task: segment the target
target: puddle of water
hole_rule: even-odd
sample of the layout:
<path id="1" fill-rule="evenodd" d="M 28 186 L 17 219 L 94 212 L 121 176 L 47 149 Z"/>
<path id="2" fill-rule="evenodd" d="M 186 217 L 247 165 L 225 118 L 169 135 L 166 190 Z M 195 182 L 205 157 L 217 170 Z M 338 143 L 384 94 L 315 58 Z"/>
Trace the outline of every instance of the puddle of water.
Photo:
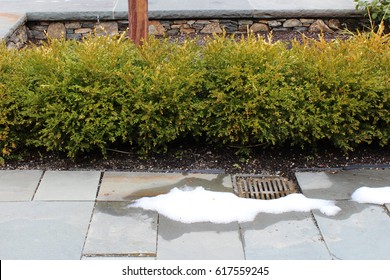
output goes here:
<path id="1" fill-rule="evenodd" d="M 198 178 L 204 175 L 205 178 L 207 176 L 203 174 L 193 174 L 186 177 L 175 183 L 161 186 L 153 188 L 147 188 L 133 192 L 128 195 L 123 197 L 123 200 L 131 200 L 142 197 L 151 197 L 163 194 L 169 193 L 173 188 L 192 187 L 196 187 L 201 186 L 207 190 L 219 192 L 234 192 L 231 183 L 231 179 L 229 175 L 223 174 L 218 174 L 214 179 Z M 163 178 L 166 180 L 166 177 Z"/>

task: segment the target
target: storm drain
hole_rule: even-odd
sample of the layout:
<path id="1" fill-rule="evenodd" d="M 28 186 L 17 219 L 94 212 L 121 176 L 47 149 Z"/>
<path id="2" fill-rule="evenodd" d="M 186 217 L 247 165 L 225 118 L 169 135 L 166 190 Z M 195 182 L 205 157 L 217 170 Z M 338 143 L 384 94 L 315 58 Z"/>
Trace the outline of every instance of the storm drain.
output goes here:
<path id="1" fill-rule="evenodd" d="M 294 183 L 285 178 L 276 176 L 265 176 L 243 175 L 235 175 L 233 178 L 233 185 L 235 193 L 240 197 L 245 198 L 268 200 L 280 198 L 292 193 L 296 193 L 298 192 L 297 188 Z"/>

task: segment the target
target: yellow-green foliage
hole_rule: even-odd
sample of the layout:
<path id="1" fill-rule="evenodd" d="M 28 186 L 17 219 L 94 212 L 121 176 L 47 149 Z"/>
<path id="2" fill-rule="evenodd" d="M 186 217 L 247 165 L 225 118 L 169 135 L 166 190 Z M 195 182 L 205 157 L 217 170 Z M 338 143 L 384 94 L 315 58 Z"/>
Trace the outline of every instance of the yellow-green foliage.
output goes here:
<path id="1" fill-rule="evenodd" d="M 197 95 L 199 83 L 202 79 L 203 72 L 199 66 L 199 49 L 194 41 L 188 41 L 183 44 L 173 44 L 166 41 L 162 42 L 152 38 L 138 50 L 139 60 L 123 72 L 128 73 L 127 84 L 123 88 L 126 98 L 132 97 L 132 103 L 124 102 L 126 110 L 122 119 L 128 118 L 129 124 L 136 132 L 134 138 L 136 144 L 146 151 L 163 146 L 176 139 L 184 136 L 188 133 L 195 134 L 198 126 L 200 109 Z"/>
<path id="2" fill-rule="evenodd" d="M 347 41 L 335 41 L 327 44 L 324 40 L 316 41 L 308 41 L 303 45 L 295 43 L 290 53 L 300 61 L 300 65 L 295 67 L 295 77 L 298 81 L 297 85 L 304 85 L 311 89 L 302 98 L 301 107 L 303 113 L 299 110 L 291 121 L 296 129 L 305 127 L 307 129 L 295 131 L 299 139 L 314 141 L 321 139 L 328 139 L 337 146 L 347 150 L 360 143 L 368 143 L 377 138 L 383 145 L 387 144 L 389 139 L 390 110 L 390 51 L 389 36 L 382 36 L 373 33 L 358 35 Z"/>
<path id="3" fill-rule="evenodd" d="M 313 144 L 324 139 L 330 140 L 333 144 L 345 150 L 351 149 L 354 145 L 364 142 L 369 143 L 375 139 L 379 139 L 383 145 L 387 144 L 389 139 L 390 50 L 389 37 L 373 33 L 368 35 L 360 34 L 346 41 L 338 40 L 328 43 L 322 38 L 315 40 L 305 39 L 303 44 L 295 41 L 289 50 L 281 43 L 270 44 L 266 41 L 252 37 L 238 42 L 232 39 L 221 38 L 208 43 L 203 52 L 204 58 L 203 64 L 206 69 L 204 85 L 209 94 L 208 103 L 210 105 L 205 125 L 210 141 L 243 144 L 280 144 L 285 142 Z"/>
<path id="4" fill-rule="evenodd" d="M 290 66 L 296 62 L 290 58 L 290 52 L 286 50 L 286 46 L 281 43 L 272 44 L 262 39 L 258 39 L 253 36 L 237 41 L 235 39 L 222 37 L 208 42 L 203 51 L 203 66 L 206 70 L 203 83 L 205 90 L 208 94 L 207 99 L 208 106 L 204 126 L 210 141 L 217 142 L 241 144 L 266 143 L 277 144 L 287 140 L 290 129 L 287 114 L 283 106 L 290 102 L 291 107 L 296 106 L 290 95 L 296 90 L 290 82 L 294 74 Z"/>
<path id="5" fill-rule="evenodd" d="M 0 157 L 6 157 L 30 147 L 39 147 L 47 150 L 64 152 L 70 157 L 96 149 L 104 153 L 109 144 L 128 143 L 139 147 L 142 152 L 163 148 L 176 139 L 199 136 L 212 143 L 241 145 L 264 144 L 277 145 L 286 143 L 314 145 L 319 141 L 327 141 L 347 151 L 361 143 L 379 142 L 383 145 L 388 145 L 390 134 L 390 47 L 388 35 L 371 33 L 357 35 L 348 40 L 323 41 L 305 39 L 303 43 L 293 42 L 290 47 L 282 43 L 273 43 L 251 35 L 247 39 L 237 40 L 223 36 L 209 40 L 200 47 L 194 39 L 179 44 L 150 38 L 149 42 L 138 48 L 122 37 L 89 37 L 82 42 L 54 40 L 41 47 L 29 47 L 19 51 L 7 49 L 4 44 L 0 46 Z"/>
<path id="6" fill-rule="evenodd" d="M 13 50 L 8 50 L 4 42 L 0 42 L 0 165 L 3 161 L 3 157 L 9 156 L 16 147 L 16 143 L 18 138 L 16 131 L 17 124 L 20 122 L 17 115 L 18 105 L 13 94 L 12 90 L 8 85 L 8 79 L 14 75 L 14 64 L 19 62 L 18 61 L 19 56 L 17 51 Z"/>

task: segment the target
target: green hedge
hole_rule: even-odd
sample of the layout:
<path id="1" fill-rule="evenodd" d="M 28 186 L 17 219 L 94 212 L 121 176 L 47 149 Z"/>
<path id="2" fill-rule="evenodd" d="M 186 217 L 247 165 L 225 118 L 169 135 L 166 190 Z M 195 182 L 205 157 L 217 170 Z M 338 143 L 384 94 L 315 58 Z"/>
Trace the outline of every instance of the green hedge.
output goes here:
<path id="1" fill-rule="evenodd" d="M 206 44 L 198 45 L 196 39 L 179 44 L 150 38 L 149 42 L 138 48 L 122 37 L 90 37 L 82 42 L 54 40 L 42 47 L 29 47 L 18 51 L 7 49 L 4 43 L 0 46 L 0 157 L 5 158 L 34 147 L 66 153 L 71 158 L 88 151 L 100 149 L 103 154 L 109 145 L 129 142 L 144 153 L 165 148 L 168 143 L 188 136 L 206 140 L 211 143 L 242 146 L 258 144 L 280 145 L 285 144 L 314 145 L 323 139 L 344 150 L 351 150 L 359 144 L 377 141 L 382 145 L 388 145 L 390 134 L 390 52 L 389 35 L 370 34 L 357 34 L 348 40 L 336 40 L 329 42 L 305 39 L 303 43 L 294 42 L 288 46 L 282 42 L 272 43 L 252 35 L 245 39 L 237 40 L 223 36 L 207 40 Z"/>

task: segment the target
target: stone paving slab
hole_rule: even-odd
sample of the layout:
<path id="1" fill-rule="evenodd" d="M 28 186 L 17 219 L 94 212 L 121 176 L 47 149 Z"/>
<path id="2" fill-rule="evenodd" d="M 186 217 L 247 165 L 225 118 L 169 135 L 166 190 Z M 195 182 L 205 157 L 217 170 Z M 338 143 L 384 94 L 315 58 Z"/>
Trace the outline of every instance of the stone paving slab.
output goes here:
<path id="1" fill-rule="evenodd" d="M 269 1 L 265 0 L 225 0 L 221 1 L 207 0 L 200 0 L 196 1 L 188 0 L 148 0 L 150 18 L 195 18 L 254 17 L 283 17 L 287 15 L 294 16 L 341 16 L 356 15 L 361 13 L 355 11 L 355 3 L 351 0 L 332 0 L 328 1 L 314 0 L 296 0 L 292 1 L 282 0 Z M 127 17 L 128 6 L 128 0 L 85 0 L 81 1 L 75 0 L 0 0 L 0 11 L 7 12 L 11 12 L 28 13 L 29 20 L 55 20 L 76 19 L 76 16 L 92 19 L 99 15 L 100 18 L 114 19 Z M 48 13 L 53 13 L 49 17 Z"/>
<path id="2" fill-rule="evenodd" d="M 0 39 L 9 37 L 17 28 L 25 22 L 27 18 L 26 17 L 25 13 L 18 13 L 4 12 L 0 7 Z"/>
<path id="3" fill-rule="evenodd" d="M 188 0 L 148 0 L 149 10 L 163 11 L 174 10 L 201 10 L 205 11 L 212 10 L 232 11 L 239 10 L 304 10 L 302 9 L 319 10 L 323 9 L 333 10 L 337 9 L 342 10 L 353 10 L 355 7 L 353 0 L 331 0 L 327 1 L 315 0 L 294 0 L 290 1 L 282 0 L 276 0 L 272 1 L 264 0 L 225 0 L 221 1 L 209 0 L 200 0 L 196 1 Z M 104 9 L 108 11 L 112 11 L 117 8 L 127 9 L 127 0 L 36 0 L 0 0 L 0 7 L 2 11 L 66 11 L 96 11 Z"/>
<path id="4" fill-rule="evenodd" d="M 0 0 L 0 11 L 11 13 L 18 13 L 27 15 L 28 20 L 33 21 L 37 20 L 42 21 L 49 20 L 47 21 L 64 20 L 77 20 L 82 19 L 87 20 L 108 19 L 114 19 L 114 10 L 117 0 L 84 0 L 80 1 L 76 0 L 35 0 L 31 1 L 27 0 Z"/>
<path id="5" fill-rule="evenodd" d="M 266 0 L 226 0 L 222 1 L 200 0 L 196 1 L 188 0 L 149 0 L 149 16 L 152 18 L 230 18 L 234 17 L 238 18 L 242 17 L 245 18 L 260 17 L 264 18 L 279 17 L 306 17 L 325 16 L 329 17 L 344 16 L 355 16 L 361 14 L 355 10 L 355 3 L 351 0 L 332 0 L 328 1 L 300 0 L 289 1 L 283 0 L 270 1 Z M 115 17 L 126 17 L 127 7 L 127 0 L 118 0 L 115 10 Z"/>
<path id="6" fill-rule="evenodd" d="M 383 206 L 363 204 L 359 204 L 351 201 L 342 201 L 337 204 L 342 210 L 334 217 L 325 216 L 317 211 L 314 211 L 314 215 L 325 241 L 331 253 L 336 259 L 365 260 L 390 260 L 390 218 Z"/>
<path id="7" fill-rule="evenodd" d="M 372 187 L 379 187 L 390 186 L 390 168 L 386 169 L 366 169 L 346 170 L 315 172 L 298 172 L 295 174 L 299 185 L 302 190 L 304 195 L 311 198 L 315 198 L 337 200 L 341 200 L 350 199 L 353 192 L 357 189 L 363 186 Z"/>
<path id="8" fill-rule="evenodd" d="M 194 186 L 201 186 L 208 190 L 229 192 L 233 191 L 231 176 L 224 174 L 196 174 L 168 173 L 131 172 L 105 172 L 102 181 L 97 200 L 100 201 L 131 201 L 138 198 L 148 196 L 154 196 L 167 193 L 174 187 Z"/>
<path id="9" fill-rule="evenodd" d="M 224 224 L 201 223 L 187 224 L 173 221 L 161 215 L 160 214 L 159 220 L 157 255 L 157 260 L 173 260 L 171 259 L 187 260 L 191 259 L 196 260 L 210 260 L 215 259 L 220 260 L 235 259 L 239 260 L 244 258 L 244 253 L 240 235 L 238 223 Z"/>
<path id="10" fill-rule="evenodd" d="M 93 11 L 113 11 L 117 0 L 51 0 L 0 0 L 0 10 L 6 12 L 10 11 L 25 12 L 70 12 Z"/>
<path id="11" fill-rule="evenodd" d="M 211 10 L 231 11 L 236 10 L 252 10 L 252 6 L 248 0 L 239 0 L 241 1 L 233 0 L 214 1 L 208 0 L 199 0 L 195 1 L 191 0 L 148 0 L 148 7 L 150 12 L 159 11 L 194 11 L 198 10 L 203 12 Z M 128 11 L 128 0 L 119 0 L 115 6 L 116 11 Z"/>
<path id="12" fill-rule="evenodd" d="M 248 0 L 254 9 L 253 16 L 263 18 L 305 17 L 337 17 L 356 16 L 362 13 L 355 10 L 355 3 L 351 0 L 334 0 L 324 1 L 302 0 L 294 0 L 290 1 L 282 0 L 276 0 L 272 1 L 264 0 Z"/>
<path id="13" fill-rule="evenodd" d="M 32 199 L 35 192 L 38 186 L 40 179 L 42 175 L 43 171 L 37 170 L 0 170 L 0 201 L 28 201 Z"/>
<path id="14" fill-rule="evenodd" d="M 76 200 L 81 201 L 85 200 L 94 201 L 97 193 L 101 172 L 97 171 L 46 171 L 42 179 L 34 198 L 34 200 L 46 200 L 51 201 L 56 200 L 60 201 L 67 200 Z"/>
<path id="15" fill-rule="evenodd" d="M 83 254 L 92 256 L 99 255 L 113 255 L 122 256 L 126 255 L 135 256 L 143 256 L 156 257 L 157 227 L 158 216 L 156 212 L 146 211 L 135 208 L 129 208 L 127 202 L 97 202 L 91 222 Z"/>
<path id="16" fill-rule="evenodd" d="M 265 0 L 249 0 L 250 5 L 255 9 L 260 10 L 268 10 L 266 9 L 273 10 L 305 10 L 303 9 L 312 10 L 333 10 L 337 9 L 344 10 L 351 10 L 355 9 L 355 4 L 353 0 L 329 0 L 325 1 L 301 0 L 293 0 L 289 1 L 283 0 L 275 0 L 271 1 Z"/>
<path id="17" fill-rule="evenodd" d="M 93 202 L 40 202 L 31 201 L 27 202 L 0 202 L 0 259 L 47 260 L 55 259 L 56 260 L 75 260 L 80 258 L 93 207 Z"/>
<path id="18" fill-rule="evenodd" d="M 202 0 L 192 1 L 194 0 L 149 0 L 149 18 L 176 18 L 180 19 L 187 18 L 214 18 L 237 17 L 252 17 L 253 13 L 253 8 L 248 0 L 226 0 L 222 1 Z M 115 8 L 115 17 L 122 17 L 126 15 L 127 11 L 127 0 L 119 0 Z"/>
<path id="19" fill-rule="evenodd" d="M 143 261 L 154 260 L 157 258 L 151 257 L 122 257 L 98 256 L 84 256 L 80 259 L 83 260 L 93 260 L 91 261 L 100 260 L 106 260 L 111 261 L 109 260 L 124 261 Z"/>
<path id="20" fill-rule="evenodd" d="M 303 213 L 291 212 L 282 214 L 266 214 L 262 213 L 257 216 L 254 222 L 244 223 L 240 225 L 243 233 L 243 240 L 246 259 L 254 260 L 258 259 L 273 260 L 322 260 L 331 259 L 330 254 L 315 223 L 311 213 Z"/>
<path id="21" fill-rule="evenodd" d="M 149 8 L 152 10 L 248 10 L 252 9 L 252 4 L 247 0 L 239 0 L 241 1 L 233 0 L 222 0 L 218 1 L 212 0 L 199 0 L 195 1 L 191 0 L 149 0 Z M 118 4 L 122 3 L 127 0 L 119 0 Z"/>
<path id="22" fill-rule="evenodd" d="M 96 175 L 78 177 L 78 172 L 58 172 L 48 171 L 42 176 L 43 170 L 18 171 L 0 170 L 0 200 L 7 200 L 0 203 L 0 259 L 138 259 L 328 259 L 390 259 L 390 207 L 356 203 L 349 200 L 350 195 L 362 182 L 375 187 L 389 185 L 389 169 L 372 170 L 341 170 L 325 172 L 302 172 L 297 174 L 297 178 L 306 195 L 319 198 L 336 199 L 341 212 L 333 217 L 324 216 L 317 210 L 312 217 L 310 213 L 259 214 L 253 223 L 234 223 L 223 225 L 208 223 L 185 224 L 173 221 L 154 212 L 128 207 L 130 201 L 138 197 L 155 195 L 166 192 L 175 187 L 200 185 L 215 191 L 232 191 L 231 176 L 224 174 L 197 174 L 129 172 L 105 172 L 102 182 L 106 179 L 106 190 L 100 193 L 105 200 L 107 191 L 110 201 L 104 202 L 98 201 L 93 214 L 94 201 L 59 201 L 54 202 L 31 200 L 41 177 L 42 181 L 38 188 L 36 199 L 40 196 L 65 199 L 73 199 L 76 195 L 56 190 L 63 180 L 62 175 L 67 174 L 64 181 L 77 178 L 77 183 L 86 178 L 93 178 L 95 196 L 101 172 L 89 171 L 85 173 Z M 10 188 L 10 195 L 4 195 L 4 186 L 8 187 L 13 184 L 17 187 Z M 21 195 L 21 202 L 7 201 L 15 196 Z M 68 181 L 63 185 L 80 190 Z M 18 186 L 20 184 L 33 184 L 25 188 Z M 90 200 L 93 192 L 87 194 Z M 327 197 L 328 190 L 331 194 Z"/>

